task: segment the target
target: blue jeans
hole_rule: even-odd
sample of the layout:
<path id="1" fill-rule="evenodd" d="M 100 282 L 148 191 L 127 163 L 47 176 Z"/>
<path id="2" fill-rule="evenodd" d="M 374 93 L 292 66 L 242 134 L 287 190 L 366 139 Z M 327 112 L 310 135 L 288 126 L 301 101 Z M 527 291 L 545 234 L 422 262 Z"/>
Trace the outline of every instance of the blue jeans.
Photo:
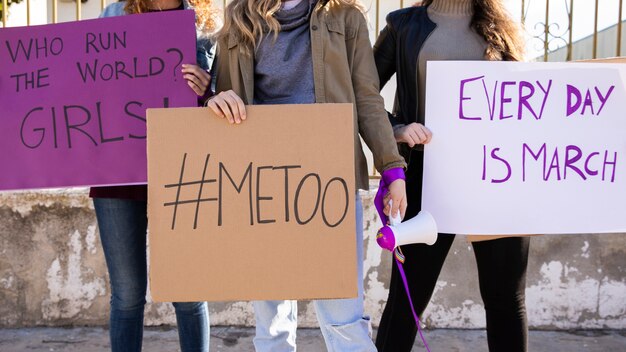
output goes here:
<path id="1" fill-rule="evenodd" d="M 110 278 L 111 292 L 110 331 L 111 348 L 113 352 L 141 352 L 143 332 L 144 308 L 146 302 L 147 276 L 146 236 L 147 230 L 147 202 L 122 199 L 104 198 L 93 198 L 101 240 Z M 209 332 L 208 315 L 206 303 L 196 302 L 192 303 L 173 303 L 176 313 L 181 350 L 185 352 L 205 352 L 209 350 Z"/>
<path id="2" fill-rule="evenodd" d="M 361 352 L 376 351 L 370 335 L 370 319 L 364 315 L 363 300 L 363 212 L 360 196 L 356 197 L 356 234 L 355 243 L 357 251 L 358 297 L 353 299 L 314 300 L 318 320 L 328 352 L 344 352 L 357 351 Z M 297 307 L 297 301 L 254 301 L 256 321 L 256 335 L 253 341 L 257 352 L 273 352 L 296 351 Z"/>

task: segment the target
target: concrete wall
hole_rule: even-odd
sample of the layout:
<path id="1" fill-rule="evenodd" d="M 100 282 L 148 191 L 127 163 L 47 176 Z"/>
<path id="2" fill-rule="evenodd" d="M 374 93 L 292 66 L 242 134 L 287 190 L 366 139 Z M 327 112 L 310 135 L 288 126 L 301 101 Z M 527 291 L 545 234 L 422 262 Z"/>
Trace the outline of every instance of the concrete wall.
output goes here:
<path id="1" fill-rule="evenodd" d="M 106 325 L 108 309 L 108 281 L 92 206 L 83 189 L 64 191 L 9 193 L 0 194 L 0 327 L 88 325 Z M 527 302 L 530 326 L 543 329 L 601 328 L 625 329 L 626 322 L 626 235 L 543 236 L 532 239 L 527 288 Z M 482 328 L 485 324 L 483 306 L 478 291 L 476 270 L 471 246 L 460 236 L 451 251 L 438 284 L 434 299 L 424 317 L 429 327 L 466 328 Z M 375 233 L 380 225 L 369 194 L 364 194 L 365 216 L 365 267 L 366 309 L 377 325 L 386 299 L 391 255 L 381 252 L 374 240 Z M 254 325 L 253 312 L 250 303 L 210 303 L 212 325 Z M 148 303 L 147 325 L 174 324 L 172 305 Z M 303 302 L 300 306 L 301 326 L 316 326 L 314 310 L 309 303 Z"/>

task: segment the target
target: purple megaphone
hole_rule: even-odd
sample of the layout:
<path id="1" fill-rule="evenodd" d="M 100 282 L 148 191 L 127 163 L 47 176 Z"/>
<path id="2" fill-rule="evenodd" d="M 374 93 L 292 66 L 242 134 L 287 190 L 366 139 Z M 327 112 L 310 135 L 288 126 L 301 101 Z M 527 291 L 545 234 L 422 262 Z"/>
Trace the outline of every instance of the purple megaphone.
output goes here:
<path id="1" fill-rule="evenodd" d="M 392 218 L 389 225 L 382 227 L 377 234 L 376 239 L 378 245 L 382 248 L 393 252 L 396 247 L 408 244 L 421 243 L 432 245 L 436 242 L 438 235 L 436 222 L 430 213 L 426 211 L 422 211 L 415 217 L 405 222 L 400 223 L 398 218 Z"/>
<path id="2" fill-rule="evenodd" d="M 402 245 L 414 243 L 424 243 L 430 245 L 435 243 L 438 235 L 436 222 L 430 213 L 426 211 L 422 211 L 415 217 L 403 223 L 399 215 L 389 218 L 389 224 L 381 228 L 376 237 L 377 242 L 382 248 L 393 252 L 395 248 Z M 396 180 L 405 178 L 403 169 L 395 168 L 384 171 L 381 178 L 378 191 L 374 199 L 374 203 L 383 224 L 387 223 L 388 218 L 384 213 L 383 209 L 385 208 L 384 200 L 385 196 L 389 190 L 388 188 L 391 183 Z M 389 200 L 389 208 L 392 208 L 392 204 Z"/>

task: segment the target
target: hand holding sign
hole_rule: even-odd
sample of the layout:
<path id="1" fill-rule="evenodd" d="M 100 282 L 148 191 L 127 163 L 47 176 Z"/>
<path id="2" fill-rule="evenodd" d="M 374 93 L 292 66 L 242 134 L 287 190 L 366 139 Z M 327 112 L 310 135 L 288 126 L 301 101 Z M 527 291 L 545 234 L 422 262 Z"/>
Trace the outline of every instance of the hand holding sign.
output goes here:
<path id="1" fill-rule="evenodd" d="M 406 143 L 411 148 L 417 145 L 423 144 L 427 144 L 431 141 L 432 137 L 432 133 L 428 128 L 421 124 L 415 122 L 410 124 L 394 129 L 394 134 L 397 143 Z"/>
<path id="2" fill-rule="evenodd" d="M 209 86 L 211 81 L 211 77 L 207 71 L 203 69 L 196 65 L 188 64 L 182 64 L 182 70 L 183 76 L 187 81 L 189 86 L 197 95 L 201 97 L 205 95 Z"/>
<path id="3" fill-rule="evenodd" d="M 222 118 L 226 118 L 230 124 L 239 124 L 247 119 L 245 105 L 242 99 L 232 90 L 227 90 L 229 91 L 221 92 L 212 98 L 207 102 L 207 106 L 218 116 Z"/>

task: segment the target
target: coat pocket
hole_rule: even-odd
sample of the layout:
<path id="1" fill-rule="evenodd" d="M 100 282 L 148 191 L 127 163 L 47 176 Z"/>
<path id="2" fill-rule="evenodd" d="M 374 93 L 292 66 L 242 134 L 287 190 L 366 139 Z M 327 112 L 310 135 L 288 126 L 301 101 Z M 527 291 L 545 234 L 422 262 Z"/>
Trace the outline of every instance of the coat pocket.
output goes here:
<path id="1" fill-rule="evenodd" d="M 339 35 L 345 36 L 345 40 L 355 39 L 354 38 L 356 37 L 357 29 L 349 26 L 345 26 L 345 23 L 336 21 L 328 21 L 326 24 L 329 32 L 332 33 L 341 34 Z"/>

